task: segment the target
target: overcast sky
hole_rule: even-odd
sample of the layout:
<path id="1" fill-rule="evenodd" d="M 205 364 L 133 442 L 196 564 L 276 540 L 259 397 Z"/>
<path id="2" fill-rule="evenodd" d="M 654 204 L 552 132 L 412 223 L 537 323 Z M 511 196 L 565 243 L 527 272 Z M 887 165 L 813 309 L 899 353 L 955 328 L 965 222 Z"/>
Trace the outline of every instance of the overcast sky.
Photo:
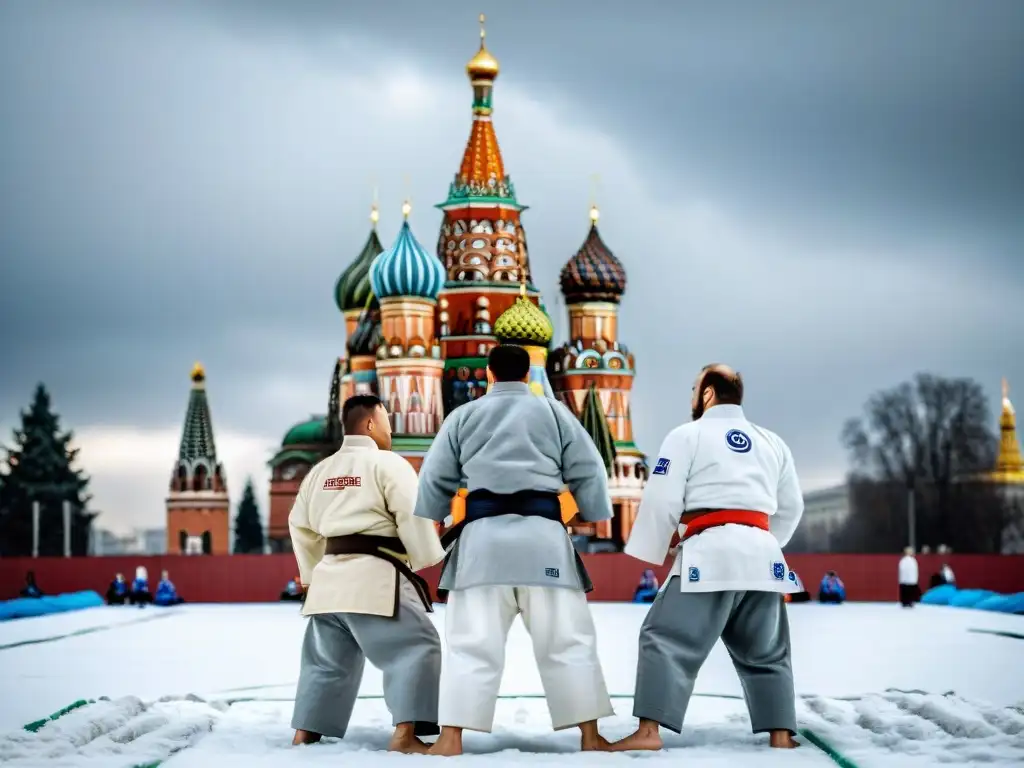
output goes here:
<path id="1" fill-rule="evenodd" d="M 366 240 L 372 189 L 380 187 L 382 240 L 388 245 L 398 230 L 402 197 L 412 195 L 412 229 L 427 248 L 435 248 L 442 201 L 469 134 L 471 93 L 463 67 L 477 46 L 477 13 L 488 13 L 488 44 L 503 66 L 495 91 L 495 124 L 507 167 L 523 204 L 534 273 L 563 335 L 567 325 L 557 292 L 557 272 L 584 239 L 594 173 L 603 237 L 629 270 L 620 334 L 638 358 L 633 413 L 639 445 L 653 455 L 668 428 L 689 418 L 687 396 L 695 371 L 709 361 L 727 361 L 746 375 L 748 416 L 790 442 L 806 489 L 839 482 L 847 465 L 838 433 L 871 393 L 921 371 L 977 377 L 996 402 L 1001 376 L 1024 382 L 1024 3 L 926 0 L 821 2 L 451 2 L 37 2 L 0 2 L 0 441 L 5 441 L 38 380 L 47 384 L 65 424 L 76 430 L 103 528 L 160 527 L 195 359 L 205 363 L 218 445 L 236 501 L 247 475 L 255 476 L 265 512 L 268 460 L 290 424 L 325 410 L 333 359 L 344 351 L 344 324 L 331 299 L 334 280 Z"/>

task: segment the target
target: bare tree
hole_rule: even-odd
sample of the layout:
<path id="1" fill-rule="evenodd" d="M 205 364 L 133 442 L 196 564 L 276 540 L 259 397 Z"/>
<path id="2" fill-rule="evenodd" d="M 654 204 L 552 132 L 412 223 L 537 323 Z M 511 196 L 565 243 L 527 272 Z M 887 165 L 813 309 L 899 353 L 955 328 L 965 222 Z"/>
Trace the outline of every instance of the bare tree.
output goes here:
<path id="1" fill-rule="evenodd" d="M 841 436 L 852 458 L 852 513 L 844 543 L 852 547 L 856 541 L 869 551 L 896 551 L 908 541 L 907 519 L 908 493 L 914 493 L 917 540 L 922 544 L 947 544 L 960 551 L 992 551 L 990 542 L 1004 512 L 984 484 L 969 481 L 993 467 L 997 442 L 992 431 L 988 404 L 980 384 L 970 379 L 949 379 L 921 373 L 911 381 L 877 393 L 868 400 L 863 416 L 848 421 Z"/>

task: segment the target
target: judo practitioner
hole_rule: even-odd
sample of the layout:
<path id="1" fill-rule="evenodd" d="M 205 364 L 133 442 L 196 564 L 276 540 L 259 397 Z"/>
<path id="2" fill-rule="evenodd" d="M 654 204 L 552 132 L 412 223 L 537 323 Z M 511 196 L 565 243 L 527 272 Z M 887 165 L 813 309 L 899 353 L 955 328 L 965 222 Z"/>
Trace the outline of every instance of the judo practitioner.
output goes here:
<path id="1" fill-rule="evenodd" d="M 919 576 L 919 567 L 912 547 L 905 547 L 903 556 L 898 563 L 898 591 L 899 601 L 902 607 L 911 607 L 920 599 Z"/>
<path id="2" fill-rule="evenodd" d="M 535 395 L 526 384 L 531 363 L 526 349 L 504 344 L 491 350 L 487 364 L 494 383 L 489 393 L 454 410 L 442 425 L 422 465 L 416 515 L 439 523 L 448 516 L 452 498 L 462 486 L 468 490 L 464 520 L 455 530 L 439 583 L 448 593 L 445 621 L 446 646 L 442 670 L 438 718 L 443 731 L 430 753 L 449 756 L 461 754 L 463 729 L 490 733 L 503 670 L 507 634 L 518 613 L 529 633 L 554 729 L 580 727 L 582 750 L 605 750 L 609 744 L 598 734 L 597 719 L 614 714 L 597 654 L 596 633 L 585 594 L 593 587 L 562 523 L 559 493 L 567 484 L 585 521 L 599 521 L 612 518 L 606 468 L 593 442 L 576 417 L 565 406 L 548 397 Z"/>
<path id="3" fill-rule="evenodd" d="M 345 437 L 339 450 L 313 467 L 302 482 L 288 520 L 302 585 L 308 585 L 302 613 L 310 617 L 304 638 L 294 714 L 295 744 L 317 742 L 323 736 L 344 737 L 351 716 L 367 659 L 383 672 L 384 699 L 396 727 L 388 750 L 409 753 L 426 753 L 427 747 L 417 736 L 437 734 L 437 706 L 441 656 L 440 639 L 428 614 L 433 608 L 428 585 L 414 571 L 439 563 L 445 555 L 434 524 L 413 516 L 417 490 L 416 470 L 401 456 L 391 452 L 391 431 L 388 415 L 381 401 L 373 395 L 357 395 L 346 400 L 342 413 Z"/>
<path id="4" fill-rule="evenodd" d="M 754 733 L 769 732 L 771 747 L 797 747 L 794 685 L 791 670 L 789 629 L 783 594 L 796 591 L 795 576 L 788 568 L 781 550 L 795 531 L 803 512 L 803 500 L 790 450 L 777 435 L 747 421 L 741 408 L 743 389 L 741 376 L 722 364 L 702 369 L 692 392 L 692 422 L 675 428 L 666 436 L 648 483 L 625 552 L 645 562 L 662 565 L 676 529 L 682 540 L 667 582 L 655 600 L 641 628 L 633 715 L 640 719 L 638 731 L 612 746 L 614 750 L 660 750 L 659 725 L 679 734 L 698 672 L 719 637 L 725 643 L 741 681 Z"/>

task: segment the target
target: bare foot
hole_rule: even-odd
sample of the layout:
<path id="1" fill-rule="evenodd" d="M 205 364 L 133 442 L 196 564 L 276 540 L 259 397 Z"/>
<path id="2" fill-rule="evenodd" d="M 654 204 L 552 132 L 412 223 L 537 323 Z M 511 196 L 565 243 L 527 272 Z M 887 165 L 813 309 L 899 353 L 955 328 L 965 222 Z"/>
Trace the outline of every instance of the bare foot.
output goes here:
<path id="1" fill-rule="evenodd" d="M 770 731 L 770 748 L 790 749 L 799 747 L 800 743 L 793 739 L 793 734 L 787 729 Z"/>
<path id="2" fill-rule="evenodd" d="M 599 732 L 596 719 L 579 724 L 581 735 L 581 751 L 610 751 L 611 745 Z"/>
<path id="3" fill-rule="evenodd" d="M 429 749 L 427 754 L 438 756 L 458 756 L 463 754 L 462 734 L 462 730 L 445 726 L 442 729 L 441 734 L 435 743 Z"/>
<path id="4" fill-rule="evenodd" d="M 417 737 L 404 737 L 394 736 L 391 740 L 386 751 L 407 754 L 428 754 L 430 746 L 422 741 Z"/>
<path id="5" fill-rule="evenodd" d="M 610 751 L 657 751 L 663 749 L 663 742 L 660 736 L 658 723 L 642 720 L 638 729 L 631 735 L 611 744 L 609 748 Z"/>
<path id="6" fill-rule="evenodd" d="M 323 737 L 319 734 L 304 730 L 296 730 L 292 745 L 294 746 L 318 743 L 321 739 Z"/>

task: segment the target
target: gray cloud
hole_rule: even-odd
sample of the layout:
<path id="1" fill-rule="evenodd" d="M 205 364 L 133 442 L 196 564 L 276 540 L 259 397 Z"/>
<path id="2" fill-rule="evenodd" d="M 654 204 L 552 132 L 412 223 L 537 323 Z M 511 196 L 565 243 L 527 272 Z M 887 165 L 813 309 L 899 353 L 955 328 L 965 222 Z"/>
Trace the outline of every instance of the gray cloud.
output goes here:
<path id="1" fill-rule="evenodd" d="M 852 6 L 787 3 L 567 4 L 480 5 L 490 16 L 489 39 L 504 68 L 496 95 L 496 125 L 510 173 L 524 202 L 534 266 L 554 312 L 557 271 L 585 235 L 589 173 L 601 172 L 602 233 L 631 273 L 621 332 L 638 354 L 637 436 L 652 454 L 668 424 L 687 418 L 686 391 L 695 368 L 713 359 L 732 361 L 747 374 L 751 415 L 785 435 L 811 477 L 837 476 L 843 467 L 837 431 L 871 391 L 923 369 L 978 376 L 995 395 L 1002 374 L 1024 384 L 1024 365 L 1016 352 L 1022 332 L 1024 209 L 1024 8 L 1017 3 L 862 3 Z M 457 10 L 402 1 L 369 7 L 335 3 L 95 3 L 74 5 L 6 4 L 0 10 L 0 322 L 5 373 L 0 380 L 0 421 L 11 423 L 37 380 L 47 381 L 70 424 L 175 425 L 182 416 L 191 361 L 207 362 L 217 423 L 221 428 L 273 436 L 324 404 L 333 357 L 343 352 L 343 326 L 331 299 L 332 280 L 363 244 L 372 179 L 382 187 L 382 239 L 392 238 L 407 174 L 416 233 L 432 248 L 440 217 L 433 211 L 458 163 L 467 133 L 469 92 L 461 67 L 475 45 L 475 7 Z"/>

